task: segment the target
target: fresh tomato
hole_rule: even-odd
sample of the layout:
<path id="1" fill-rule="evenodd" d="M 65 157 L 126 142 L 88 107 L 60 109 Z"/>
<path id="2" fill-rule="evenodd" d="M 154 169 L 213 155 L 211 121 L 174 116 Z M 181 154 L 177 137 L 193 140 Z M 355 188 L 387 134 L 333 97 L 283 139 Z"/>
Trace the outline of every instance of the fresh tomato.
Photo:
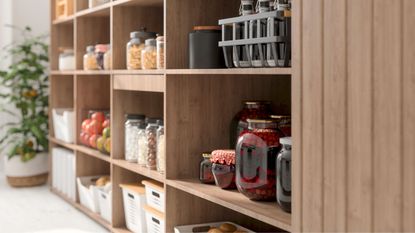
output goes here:
<path id="1" fill-rule="evenodd" d="M 89 141 L 90 135 L 88 133 L 84 132 L 83 131 L 80 135 L 80 139 L 82 144 L 87 145 L 89 145 Z"/>
<path id="2" fill-rule="evenodd" d="M 88 128 L 88 126 L 91 122 L 91 119 L 87 119 L 83 121 L 81 127 L 81 128 L 83 132 L 87 132 Z"/>
<path id="3" fill-rule="evenodd" d="M 88 126 L 87 128 L 87 132 L 91 135 L 97 134 L 101 134 L 102 132 L 102 123 L 101 123 L 96 120 L 92 120 Z"/>
<path id="4" fill-rule="evenodd" d="M 108 128 L 110 125 L 110 119 L 107 119 L 103 122 L 102 127 L 103 128 Z"/>
<path id="5" fill-rule="evenodd" d="M 95 120 L 102 124 L 105 120 L 105 114 L 102 112 L 96 112 L 92 114 L 91 119 L 94 120 Z"/>
<path id="6" fill-rule="evenodd" d="M 97 148 L 97 139 L 101 136 L 99 135 L 96 134 L 92 135 L 89 139 L 89 145 L 93 148 Z"/>

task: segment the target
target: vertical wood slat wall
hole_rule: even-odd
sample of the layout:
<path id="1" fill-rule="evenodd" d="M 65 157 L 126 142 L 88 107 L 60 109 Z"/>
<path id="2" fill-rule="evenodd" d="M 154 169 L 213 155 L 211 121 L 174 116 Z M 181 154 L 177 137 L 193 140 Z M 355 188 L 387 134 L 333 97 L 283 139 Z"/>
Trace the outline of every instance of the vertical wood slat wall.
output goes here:
<path id="1" fill-rule="evenodd" d="M 413 120 L 415 116 L 415 38 L 415 0 L 394 1 L 383 0 L 295 0 L 293 20 L 299 20 L 293 24 L 299 28 L 294 28 L 294 55 L 293 96 L 299 91 L 301 98 L 293 98 L 294 126 L 294 148 L 300 148 L 294 151 L 294 172 L 301 172 L 294 180 L 293 226 L 296 231 L 389 231 L 415 231 L 415 124 Z M 294 117 L 297 112 L 302 117 Z"/>

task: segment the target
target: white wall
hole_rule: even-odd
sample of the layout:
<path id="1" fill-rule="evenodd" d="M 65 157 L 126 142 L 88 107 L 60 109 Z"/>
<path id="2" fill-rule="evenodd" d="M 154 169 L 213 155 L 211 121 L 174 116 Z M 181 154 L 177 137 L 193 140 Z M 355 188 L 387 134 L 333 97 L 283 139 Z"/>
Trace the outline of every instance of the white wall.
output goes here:
<path id="1" fill-rule="evenodd" d="M 14 41 L 20 40 L 20 34 L 4 25 L 9 24 L 22 28 L 29 26 L 31 27 L 35 35 L 49 33 L 50 27 L 50 9 L 49 0 L 0 0 L 0 49 Z M 12 59 L 3 59 L 3 53 L 1 52 L 0 61 L 0 68 L 5 69 L 10 63 Z M 10 120 L 10 116 L 0 113 L 0 125 Z M 3 171 L 3 159 L 0 154 L 0 171 Z M 0 138 L 5 133 L 0 131 Z M 0 92 L 4 92 L 6 90 L 0 90 Z M 0 103 L 3 101 L 1 98 Z"/>

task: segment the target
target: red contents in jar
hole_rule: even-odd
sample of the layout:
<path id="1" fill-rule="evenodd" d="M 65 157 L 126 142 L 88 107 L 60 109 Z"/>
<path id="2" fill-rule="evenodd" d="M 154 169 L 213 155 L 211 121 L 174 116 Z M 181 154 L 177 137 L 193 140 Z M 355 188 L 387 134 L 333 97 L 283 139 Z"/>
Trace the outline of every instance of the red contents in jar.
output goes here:
<path id="1" fill-rule="evenodd" d="M 211 160 L 213 164 L 212 166 L 212 170 L 216 185 L 221 188 L 226 189 L 232 189 L 236 188 L 235 181 L 235 150 L 216 150 L 212 152 L 212 156 Z"/>
<path id="2" fill-rule="evenodd" d="M 200 164 L 200 170 L 199 179 L 202 183 L 209 184 L 214 184 L 215 182 L 215 181 L 212 170 L 212 162 L 210 161 L 211 157 L 211 154 L 209 153 L 204 153 L 203 155 L 203 159 Z"/>

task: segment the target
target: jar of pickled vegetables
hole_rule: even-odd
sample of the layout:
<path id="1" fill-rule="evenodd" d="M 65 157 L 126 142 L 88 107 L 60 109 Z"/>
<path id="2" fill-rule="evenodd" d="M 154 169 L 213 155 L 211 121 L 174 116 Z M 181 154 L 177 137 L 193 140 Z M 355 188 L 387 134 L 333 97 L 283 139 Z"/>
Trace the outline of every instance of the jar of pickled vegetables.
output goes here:
<path id="1" fill-rule="evenodd" d="M 145 48 L 142 50 L 141 55 L 141 59 L 142 69 L 145 70 L 152 69 L 156 69 L 157 67 L 157 55 L 156 40 L 154 39 L 147 39 L 145 42 Z"/>
<path id="2" fill-rule="evenodd" d="M 244 133 L 239 139 L 236 148 L 236 185 L 239 191 L 250 199 L 252 200 L 265 201 L 275 201 L 276 195 L 276 161 L 280 148 L 278 128 L 278 123 L 274 120 L 264 120 L 260 119 L 254 120 L 248 119 L 249 128 L 249 132 Z"/>
<path id="3" fill-rule="evenodd" d="M 95 46 L 91 45 L 86 47 L 86 53 L 83 58 L 83 64 L 84 70 L 95 70 L 99 69 L 98 66 L 97 61 L 95 55 Z"/>
<path id="4" fill-rule="evenodd" d="M 235 182 L 235 150 L 216 150 L 212 152 L 212 156 L 211 160 L 212 164 L 212 172 L 217 186 L 223 189 L 236 189 Z"/>

